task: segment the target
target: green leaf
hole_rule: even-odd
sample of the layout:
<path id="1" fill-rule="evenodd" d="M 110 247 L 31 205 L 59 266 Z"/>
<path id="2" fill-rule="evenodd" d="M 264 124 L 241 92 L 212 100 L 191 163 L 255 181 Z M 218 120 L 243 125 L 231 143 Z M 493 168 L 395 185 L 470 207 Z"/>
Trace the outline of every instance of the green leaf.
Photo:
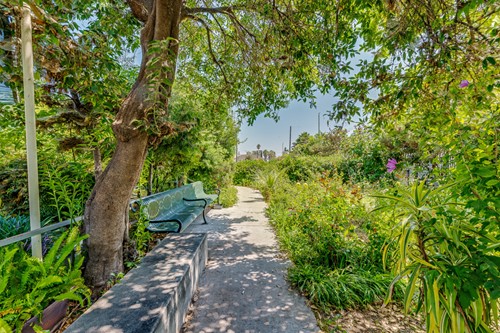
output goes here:
<path id="1" fill-rule="evenodd" d="M 420 272 L 422 265 L 417 265 L 413 270 L 409 278 L 405 293 L 403 302 L 405 313 L 408 313 L 411 304 L 417 287 L 417 283 L 419 278 Z"/>
<path id="2" fill-rule="evenodd" d="M 492 179 L 488 181 L 487 180 L 486 185 L 489 187 L 493 187 L 499 184 L 500 184 L 500 181 L 496 179 Z"/>
<path id="3" fill-rule="evenodd" d="M 79 302 L 82 306 L 84 300 L 79 294 L 72 292 L 67 292 L 54 297 L 55 302 L 56 301 L 59 301 L 70 300 Z"/>
<path id="4" fill-rule="evenodd" d="M 474 321 L 475 325 L 475 329 L 477 330 L 480 326 L 482 322 L 484 308 L 483 310 L 483 304 L 481 299 L 479 299 L 471 303 L 471 307 L 472 307 Z"/>
<path id="5" fill-rule="evenodd" d="M 56 257 L 61 246 L 69 232 L 70 231 L 65 231 L 54 243 L 53 245 L 45 257 L 43 262 L 45 267 L 46 271 L 49 271 L 53 267 Z"/>
<path id="6" fill-rule="evenodd" d="M 492 57 L 488 57 L 484 59 L 490 64 L 494 66 L 495 64 L 496 66 L 496 62 L 494 58 Z"/>
<path id="7" fill-rule="evenodd" d="M 35 289 L 42 289 L 52 285 L 57 284 L 63 282 L 62 278 L 59 276 L 52 275 L 46 277 L 42 280 L 37 283 L 35 287 Z"/>
<path id="8" fill-rule="evenodd" d="M 0 333 L 12 333 L 12 330 L 8 324 L 1 318 L 0 319 Z"/>
<path id="9" fill-rule="evenodd" d="M 492 177 L 496 175 L 496 168 L 493 166 L 490 166 L 486 167 L 482 167 L 474 170 L 474 174 L 475 173 L 480 176 L 485 178 L 489 178 Z"/>

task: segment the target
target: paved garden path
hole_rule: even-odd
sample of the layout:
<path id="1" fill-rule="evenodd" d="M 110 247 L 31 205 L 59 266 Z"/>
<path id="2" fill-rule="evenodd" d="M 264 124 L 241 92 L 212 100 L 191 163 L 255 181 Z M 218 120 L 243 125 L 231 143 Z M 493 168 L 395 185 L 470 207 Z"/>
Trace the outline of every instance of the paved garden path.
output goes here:
<path id="1" fill-rule="evenodd" d="M 286 270 L 290 263 L 279 251 L 276 239 L 267 219 L 264 214 L 265 204 L 259 192 L 246 187 L 238 187 L 239 202 L 234 207 L 210 211 L 208 215 L 209 225 L 200 224 L 197 220 L 185 232 L 207 233 L 209 257 L 207 267 L 200 280 L 198 292 L 194 299 L 193 310 L 189 316 L 184 328 L 184 333 L 203 333 L 216 332 L 239 333 L 268 333 L 281 332 L 294 333 L 319 332 L 313 312 L 305 305 L 305 299 L 292 290 L 285 279 Z"/>

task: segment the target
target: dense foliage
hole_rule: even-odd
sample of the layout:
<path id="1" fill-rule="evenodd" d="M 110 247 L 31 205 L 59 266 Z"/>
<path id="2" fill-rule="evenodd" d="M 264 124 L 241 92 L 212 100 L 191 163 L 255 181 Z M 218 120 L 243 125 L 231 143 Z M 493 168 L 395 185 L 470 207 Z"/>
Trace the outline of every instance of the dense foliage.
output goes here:
<path id="1" fill-rule="evenodd" d="M 16 331 L 20 331 L 25 322 L 33 316 L 40 316 L 43 310 L 53 301 L 71 300 L 80 302 L 89 301 L 90 291 L 85 285 L 81 273 L 81 269 L 84 258 L 81 254 L 80 244 L 85 237 L 79 236 L 79 229 L 74 227 L 59 237 L 45 256 L 43 261 L 37 258 L 33 258 L 17 245 L 0 248 L 0 328 L 9 333 L 9 327 Z"/>
<path id="2" fill-rule="evenodd" d="M 401 1 L 267 1 L 153 1 L 132 0 L 127 2 L 97 1 L 26 1 L 33 13 L 39 153 L 43 217 L 48 223 L 81 215 L 87 200 L 86 226 L 92 224 L 89 251 L 95 250 L 87 278 L 100 287 L 111 274 L 122 269 L 121 255 L 127 204 L 132 193 L 141 196 L 194 180 L 203 180 L 208 190 L 222 188 L 224 205 L 235 201 L 232 175 L 237 185 L 256 184 L 270 204 L 269 212 L 284 247 L 294 262 L 289 279 L 320 308 L 363 306 L 380 298 L 385 289 L 393 290 L 407 312 L 422 311 L 429 332 L 487 332 L 498 319 L 500 219 L 499 105 L 500 3 L 496 1 L 409 0 Z M 331 119 L 357 120 L 366 125 L 350 131 L 338 130 L 318 135 L 301 134 L 287 156 L 267 162 L 260 160 L 233 163 L 237 126 L 233 112 L 252 121 L 260 114 L 276 118 L 276 112 L 294 98 L 314 102 L 314 93 L 333 92 L 339 100 L 332 106 Z M 0 204 L 2 233 L 9 235 L 26 229 L 27 193 L 22 106 L 1 105 L 0 122 Z M 22 103 L 21 68 L 18 41 L 21 1 L 0 2 L 2 28 L 0 81 L 11 87 L 16 101 Z M 148 237 L 140 223 L 132 233 L 141 252 Z M 141 68 L 128 55 L 139 47 L 139 30 L 143 27 Z M 171 24 L 155 24 L 156 14 L 162 11 Z M 110 229 L 118 231 L 101 240 L 98 228 Z M 383 264 L 396 276 L 392 286 Z M 22 255 L 12 250 L 7 256 Z"/>
<path id="3" fill-rule="evenodd" d="M 498 240 L 484 228 L 476 229 L 470 221 L 475 218 L 473 213 L 463 208 L 463 203 L 451 201 L 452 197 L 447 191 L 450 186 L 440 186 L 434 189 L 429 189 L 423 181 L 414 183 L 410 189 L 398 189 L 395 195 L 382 195 L 377 197 L 391 201 L 391 206 L 396 222 L 394 231 L 387 243 L 394 242 L 399 250 L 386 253 L 386 257 L 394 257 L 397 261 L 393 268 L 398 275 L 397 279 L 408 278 L 408 283 L 405 293 L 404 305 L 406 312 L 410 311 L 412 303 L 416 301 L 426 314 L 427 332 L 441 332 L 445 331 L 458 332 L 472 331 L 477 332 L 491 332 L 490 326 L 498 321 L 498 299 L 500 295 L 500 258 L 497 254 Z"/>
<path id="4" fill-rule="evenodd" d="M 464 169 L 462 162 L 433 164 L 435 150 L 428 150 L 412 140 L 395 137 L 390 139 L 377 127 L 354 130 L 350 133 L 336 130 L 331 133 L 312 136 L 301 134 L 291 153 L 267 164 L 244 161 L 236 170 L 252 170 L 248 167 L 258 168 L 253 178 L 246 176 L 263 194 L 269 202 L 268 213 L 276 230 L 282 246 L 294 264 L 289 273 L 290 280 L 320 308 L 359 307 L 386 297 L 386 301 L 395 300 L 409 313 L 422 311 L 429 332 L 489 332 L 498 321 L 498 308 L 500 272 L 498 218 L 495 199 L 491 198 L 498 180 L 496 157 L 477 148 L 473 151 L 480 157 Z M 463 176 L 465 169 L 470 176 L 476 170 L 480 178 L 473 182 Z M 463 185 L 474 191 L 482 189 L 481 195 L 463 191 Z M 462 153 L 467 152 L 468 147 L 461 145 Z M 336 144 L 328 144 L 335 138 L 339 138 Z M 345 165 L 351 165 L 351 172 L 346 171 Z"/>
<path id="5" fill-rule="evenodd" d="M 289 273 L 290 280 L 299 290 L 307 295 L 315 305 L 321 308 L 334 308 L 338 309 L 363 306 L 383 299 L 393 278 L 383 270 L 380 248 L 389 231 L 384 227 L 385 221 L 378 221 L 368 214 L 365 208 L 363 195 L 359 187 L 346 185 L 337 177 L 322 177 L 320 178 L 311 178 L 305 183 L 290 183 L 284 180 L 275 185 L 269 205 L 268 213 L 276 230 L 282 248 L 286 251 L 294 264 Z"/>

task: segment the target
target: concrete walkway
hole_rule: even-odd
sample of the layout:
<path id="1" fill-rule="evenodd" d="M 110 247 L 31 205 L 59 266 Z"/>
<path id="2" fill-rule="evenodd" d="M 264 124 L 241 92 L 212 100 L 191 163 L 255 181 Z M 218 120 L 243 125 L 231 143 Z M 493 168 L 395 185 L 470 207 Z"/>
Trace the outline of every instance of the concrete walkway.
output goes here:
<path id="1" fill-rule="evenodd" d="M 285 279 L 286 270 L 290 263 L 280 252 L 273 232 L 264 214 L 265 204 L 259 192 L 248 188 L 238 187 L 239 203 L 231 208 L 210 211 L 208 215 L 209 225 L 204 225 L 196 221 L 185 231 L 195 233 L 207 233 L 209 258 L 207 267 L 199 282 L 199 290 L 194 299 L 193 310 L 184 327 L 183 333 L 205 333 L 216 332 L 239 333 L 266 333 L 281 332 L 294 333 L 319 332 L 314 315 L 305 303 L 305 299 L 290 289 Z"/>

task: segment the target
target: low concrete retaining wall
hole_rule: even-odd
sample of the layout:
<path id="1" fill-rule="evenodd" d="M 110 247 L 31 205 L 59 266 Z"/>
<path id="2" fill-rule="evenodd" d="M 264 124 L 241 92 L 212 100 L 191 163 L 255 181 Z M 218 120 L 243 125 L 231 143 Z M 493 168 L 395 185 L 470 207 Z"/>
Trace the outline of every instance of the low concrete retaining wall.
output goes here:
<path id="1" fill-rule="evenodd" d="M 172 234 L 167 237 L 151 252 L 145 257 L 139 266 L 128 273 L 119 284 L 115 285 L 94 304 L 76 321 L 64 332 L 69 333 L 96 332 L 117 333 L 145 333 L 162 332 L 179 333 L 193 295 L 197 287 L 199 277 L 205 267 L 207 259 L 207 241 L 206 234 Z"/>

